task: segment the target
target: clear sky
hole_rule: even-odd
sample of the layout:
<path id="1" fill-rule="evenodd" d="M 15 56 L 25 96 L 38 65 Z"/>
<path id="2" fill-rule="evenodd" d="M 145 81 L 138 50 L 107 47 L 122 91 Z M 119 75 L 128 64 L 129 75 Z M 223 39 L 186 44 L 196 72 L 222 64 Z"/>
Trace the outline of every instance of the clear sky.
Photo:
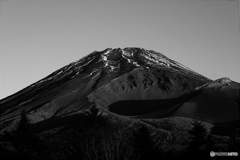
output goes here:
<path id="1" fill-rule="evenodd" d="M 239 46 L 240 42 L 239 31 L 239 0 L 0 0 L 0 99 L 12 94 L 43 78 L 58 69 L 69 63 L 77 60 L 96 50 L 99 51 L 109 48 L 122 47 L 140 47 L 157 51 L 174 60 L 213 80 L 224 77 L 228 77 L 235 81 L 240 82 L 240 50 Z"/>

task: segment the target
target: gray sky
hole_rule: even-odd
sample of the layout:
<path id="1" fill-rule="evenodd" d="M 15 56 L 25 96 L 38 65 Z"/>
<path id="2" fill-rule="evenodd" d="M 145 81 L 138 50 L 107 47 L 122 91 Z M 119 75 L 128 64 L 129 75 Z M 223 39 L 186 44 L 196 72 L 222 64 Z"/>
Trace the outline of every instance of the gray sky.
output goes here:
<path id="1" fill-rule="evenodd" d="M 239 72 L 240 68 L 239 27 L 239 1 L 235 0 L 127 0 L 0 0 L 0 99 L 12 94 L 43 78 L 54 71 L 71 62 L 75 61 L 96 50 L 99 51 L 107 48 L 124 47 L 140 47 L 157 51 L 172 59 L 213 80 L 224 77 L 228 77 L 235 81 L 240 82 L 240 76 Z"/>

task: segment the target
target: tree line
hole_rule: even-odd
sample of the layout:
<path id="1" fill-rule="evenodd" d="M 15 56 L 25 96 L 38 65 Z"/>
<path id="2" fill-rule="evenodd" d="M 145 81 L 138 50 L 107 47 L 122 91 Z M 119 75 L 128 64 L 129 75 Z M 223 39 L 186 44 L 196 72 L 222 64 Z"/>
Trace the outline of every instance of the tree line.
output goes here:
<path id="1" fill-rule="evenodd" d="M 27 113 L 23 110 L 21 117 L 17 124 L 15 129 L 11 131 L 5 131 L 0 137 L 0 160 L 36 160 L 41 159 L 52 160 L 56 159 L 87 160 L 141 160 L 170 159 L 179 158 L 179 156 L 185 158 L 197 158 L 206 156 L 209 157 L 209 153 L 214 149 L 214 143 L 212 140 L 212 135 L 208 133 L 203 123 L 197 120 L 193 122 L 193 128 L 189 132 L 192 137 L 192 140 L 182 154 L 177 156 L 175 155 L 174 151 L 165 152 L 156 142 L 157 137 L 154 137 L 147 126 L 142 125 L 137 129 L 126 127 L 126 126 L 113 123 L 105 116 L 93 105 L 76 128 L 65 132 L 58 136 L 48 138 L 44 138 L 35 132 L 34 125 L 30 123 Z"/>

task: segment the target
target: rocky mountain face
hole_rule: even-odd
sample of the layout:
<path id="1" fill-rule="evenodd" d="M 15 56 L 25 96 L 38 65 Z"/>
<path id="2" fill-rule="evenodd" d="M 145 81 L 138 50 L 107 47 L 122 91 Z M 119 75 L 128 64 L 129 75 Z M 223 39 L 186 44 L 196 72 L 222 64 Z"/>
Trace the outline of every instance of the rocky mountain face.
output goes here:
<path id="1" fill-rule="evenodd" d="M 173 71 L 173 72 L 150 68 L 137 68 L 113 80 L 107 84 L 99 88 L 88 95 L 89 101 L 94 102 L 100 106 L 106 108 L 111 104 L 118 101 L 125 100 L 144 100 L 165 99 L 170 99 L 178 97 L 194 89 L 199 85 L 203 84 L 203 81 L 200 81 L 195 78 L 184 76 L 177 73 Z"/>
<path id="2" fill-rule="evenodd" d="M 195 72 L 181 64 L 157 52 L 140 48 L 113 49 L 109 48 L 100 52 L 96 51 L 77 61 L 63 67 L 37 82 L 6 98 L 0 100 L 1 113 L 0 120 L 0 159 L 6 160 L 13 159 L 50 159 L 54 160 L 83 159 L 114 159 L 119 160 L 124 159 L 128 160 L 157 159 L 208 159 L 210 151 L 223 152 L 240 152 L 240 130 L 239 125 L 240 105 L 239 100 L 240 84 L 227 78 L 223 78 L 213 81 Z"/>
<path id="3" fill-rule="evenodd" d="M 117 102 L 139 100 L 159 100 L 151 106 L 147 105 L 137 108 L 136 106 L 130 109 L 122 107 L 126 111 L 121 111 L 120 105 L 117 114 L 139 117 L 144 117 L 144 112 L 148 110 L 148 118 L 157 118 L 156 112 L 162 112 L 161 117 L 167 116 L 174 110 L 173 116 L 182 116 L 212 121 L 211 118 L 215 113 L 216 108 L 220 114 L 235 115 L 230 120 L 236 120 L 239 106 L 234 100 L 239 99 L 239 83 L 233 82 L 227 79 L 223 86 L 217 86 L 223 82 L 213 81 L 195 72 L 181 64 L 157 52 L 140 48 L 126 48 L 122 49 L 118 48 L 114 49 L 109 48 L 99 52 L 96 51 L 77 61 L 65 66 L 39 81 L 8 97 L 1 100 L 1 118 L 0 123 L 5 127 L 19 117 L 21 111 L 24 108 L 34 123 L 47 119 L 68 114 L 72 114 L 82 112 L 86 109 L 93 103 L 105 111 L 115 112 L 108 107 Z M 185 96 L 191 92 L 199 92 L 195 90 L 201 90 L 201 94 L 196 95 L 181 99 L 185 100 L 178 100 Z M 150 113 L 152 108 L 154 108 L 154 115 Z M 212 112 L 206 113 L 201 110 L 208 110 Z M 204 116 L 194 116 L 198 113 Z M 229 107 L 231 109 L 226 114 Z M 171 104 L 168 103 L 171 99 Z M 192 110 L 195 110 L 192 115 Z M 219 116 L 220 118 L 225 116 Z"/>
<path id="4" fill-rule="evenodd" d="M 207 84 L 200 87 L 194 92 L 200 91 L 200 93 L 190 99 L 182 104 L 179 108 L 172 116 L 188 117 L 190 118 L 197 119 L 214 123 L 220 122 L 224 122 L 239 121 L 240 110 L 239 109 L 239 95 L 240 87 L 239 83 L 232 81 L 228 78 L 222 78 L 215 81 L 208 83 Z"/>

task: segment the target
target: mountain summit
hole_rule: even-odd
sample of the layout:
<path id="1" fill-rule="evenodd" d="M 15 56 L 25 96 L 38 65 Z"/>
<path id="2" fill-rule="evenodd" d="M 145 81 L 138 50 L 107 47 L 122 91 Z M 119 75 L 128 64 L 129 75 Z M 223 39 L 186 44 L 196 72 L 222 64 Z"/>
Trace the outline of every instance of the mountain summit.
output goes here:
<path id="1" fill-rule="evenodd" d="M 239 98 L 240 84 L 227 78 L 223 78 L 213 81 L 195 72 L 181 64 L 157 52 L 140 48 L 119 48 L 113 49 L 109 48 L 99 52 L 96 51 L 77 61 L 63 67 L 35 83 L 0 101 L 1 112 L 0 123 L 0 137 L 1 159 L 51 159 L 55 160 L 82 159 L 127 159 L 131 160 L 152 159 L 175 159 L 179 158 L 188 159 L 208 159 L 210 151 L 220 152 L 225 151 L 232 153 L 239 150 L 240 136 L 239 121 Z"/>
<path id="2" fill-rule="evenodd" d="M 82 112 L 87 109 L 94 103 L 101 109 L 107 113 L 112 112 L 120 115 L 138 118 L 146 117 L 149 118 L 155 118 L 171 116 L 181 116 L 200 119 L 213 122 L 220 121 L 237 120 L 239 106 L 235 102 L 239 97 L 238 91 L 239 89 L 239 84 L 228 79 L 223 82 L 213 81 L 195 72 L 181 64 L 157 52 L 140 48 L 114 48 L 116 49 L 108 48 L 100 52 L 96 51 L 77 61 L 69 64 L 63 67 L 37 82 L 10 96 L 0 101 L 1 107 L 1 124 L 9 124 L 19 117 L 21 110 L 25 109 L 31 119 L 34 123 L 55 117 Z M 216 116 L 215 108 L 221 113 Z M 224 85 L 214 85 L 222 82 Z M 230 111 L 226 112 L 224 111 L 231 107 Z M 139 101 L 142 105 L 135 102 Z M 133 106 L 133 102 L 137 104 Z M 211 114 L 207 110 L 211 110 Z"/>

